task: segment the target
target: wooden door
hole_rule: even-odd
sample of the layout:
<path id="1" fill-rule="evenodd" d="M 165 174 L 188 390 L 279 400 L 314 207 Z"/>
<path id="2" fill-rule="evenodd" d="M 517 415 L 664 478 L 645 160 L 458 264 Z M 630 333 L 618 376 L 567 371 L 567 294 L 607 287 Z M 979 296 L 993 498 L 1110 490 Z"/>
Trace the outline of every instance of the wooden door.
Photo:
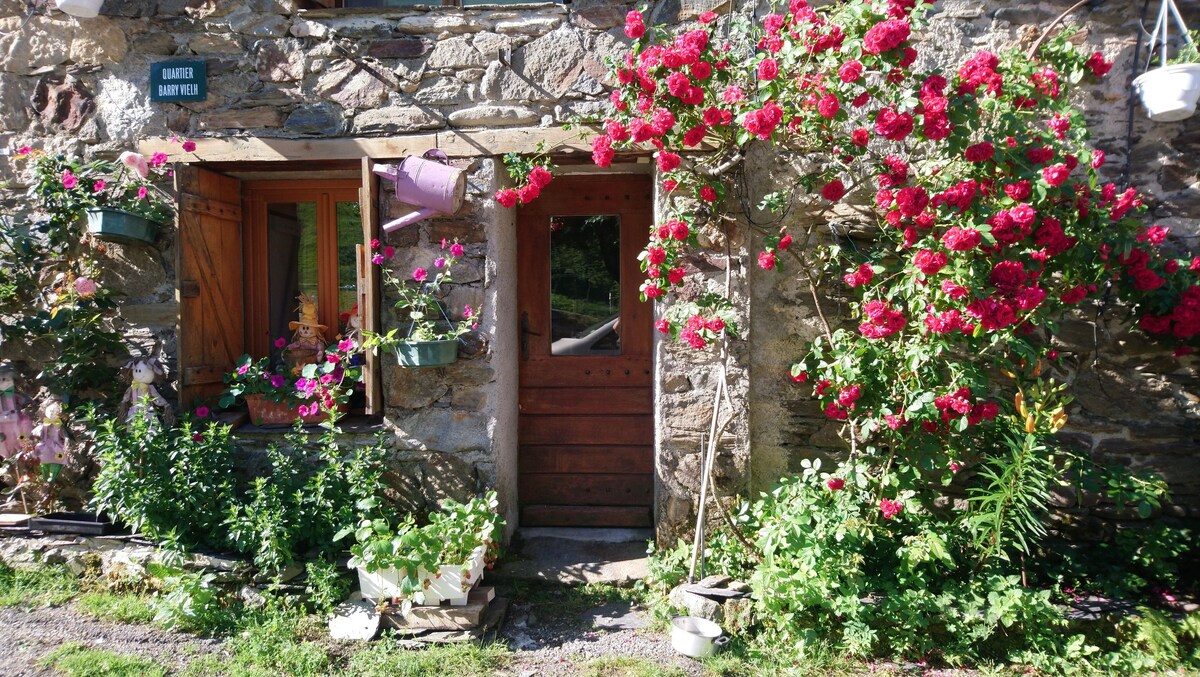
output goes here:
<path id="1" fill-rule="evenodd" d="M 178 196 L 177 299 L 179 304 L 178 351 L 180 365 L 179 386 L 179 406 L 185 410 L 206 399 L 213 399 L 224 390 L 223 375 L 231 371 L 244 350 L 241 185 L 235 178 L 197 167 L 185 165 L 176 169 L 175 182 Z"/>
<path id="2" fill-rule="evenodd" d="M 522 526 L 651 526 L 653 505 L 652 308 L 637 297 L 642 277 L 636 257 L 645 245 L 652 222 L 651 184 L 648 175 L 557 177 L 531 205 L 520 208 L 518 229 L 518 319 L 520 332 L 519 439 L 519 496 Z"/>

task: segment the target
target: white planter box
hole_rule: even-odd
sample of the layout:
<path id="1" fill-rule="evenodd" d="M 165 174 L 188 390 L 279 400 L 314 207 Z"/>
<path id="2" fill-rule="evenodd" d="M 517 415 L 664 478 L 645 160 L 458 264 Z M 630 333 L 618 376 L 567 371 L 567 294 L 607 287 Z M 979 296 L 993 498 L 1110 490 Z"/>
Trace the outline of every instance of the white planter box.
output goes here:
<path id="1" fill-rule="evenodd" d="M 413 594 L 415 604 L 436 605 L 448 600 L 452 606 L 465 606 L 470 590 L 482 579 L 486 546 L 481 545 L 472 552 L 468 562 L 463 565 L 440 565 L 436 575 L 420 568 L 418 575 L 424 589 Z M 359 567 L 358 572 L 361 593 L 366 598 L 375 600 L 407 596 L 401 592 L 400 581 L 404 578 L 403 573 L 393 568 L 369 572 Z"/>
<path id="2" fill-rule="evenodd" d="M 1162 122 L 1172 122 L 1189 118 L 1195 113 L 1200 93 L 1200 64 L 1178 64 L 1150 70 L 1136 78 L 1132 84 L 1151 120 Z"/>

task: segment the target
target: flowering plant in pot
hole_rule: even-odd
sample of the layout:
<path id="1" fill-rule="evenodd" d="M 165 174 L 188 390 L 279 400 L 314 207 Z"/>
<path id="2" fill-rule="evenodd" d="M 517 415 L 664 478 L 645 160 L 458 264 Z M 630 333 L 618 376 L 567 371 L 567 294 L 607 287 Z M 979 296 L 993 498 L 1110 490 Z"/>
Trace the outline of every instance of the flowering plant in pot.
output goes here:
<path id="1" fill-rule="evenodd" d="M 173 217 L 174 211 L 174 198 L 154 184 L 172 175 L 173 171 L 167 164 L 168 156 L 160 151 L 149 157 L 130 151 L 122 153 L 117 160 L 95 160 L 85 162 L 34 150 L 26 146 L 17 150 L 18 157 L 29 157 L 32 175 L 30 194 L 51 213 L 86 214 L 89 231 L 98 238 L 123 243 L 153 243 L 159 227 Z M 184 150 L 195 149 L 192 141 L 181 141 Z"/>
<path id="2" fill-rule="evenodd" d="M 352 359 L 358 348 L 354 340 L 347 338 L 325 349 L 323 362 L 307 364 L 295 369 L 275 368 L 271 365 L 282 363 L 269 357 L 254 359 L 247 355 L 241 357 L 235 370 L 225 375 L 224 380 L 228 387 L 218 402 L 222 408 L 232 407 L 240 400 L 245 401 L 250 411 L 251 419 L 256 425 L 292 425 L 297 418 L 306 423 L 317 423 L 325 420 L 331 412 L 344 410 L 353 386 L 361 377 L 361 367 L 353 364 Z M 286 345 L 286 339 L 280 338 L 274 344 L 281 349 Z"/>
<path id="3" fill-rule="evenodd" d="M 408 279 L 396 276 L 390 268 L 384 267 L 385 283 L 393 289 L 397 297 L 394 305 L 401 317 L 409 320 L 408 333 L 402 336 L 398 327 L 383 334 L 364 332 L 364 348 L 389 347 L 395 351 L 400 365 L 408 367 L 441 366 L 452 363 L 457 359 L 458 338 L 478 327 L 479 308 L 465 303 L 459 319 L 451 319 L 443 303 L 449 285 L 453 283 L 452 268 L 465 253 L 461 243 L 442 240 L 440 255 L 433 261 L 431 269 L 416 267 Z M 381 264 L 388 258 L 381 254 L 376 254 L 373 259 L 376 264 Z"/>
<path id="4" fill-rule="evenodd" d="M 494 563 L 504 519 L 498 514 L 498 499 L 495 491 L 490 491 L 482 497 L 476 497 L 463 504 L 450 498 L 443 501 L 441 510 L 432 514 L 427 524 L 419 526 L 410 514 L 395 526 L 384 519 L 364 520 L 356 526 L 343 529 L 336 538 L 343 538 L 354 532 L 357 543 L 351 547 L 350 567 L 358 570 L 362 595 L 384 604 L 388 600 L 403 599 L 406 603 L 435 604 L 446 599 L 453 605 L 465 604 L 470 589 L 480 580 L 484 567 Z"/>

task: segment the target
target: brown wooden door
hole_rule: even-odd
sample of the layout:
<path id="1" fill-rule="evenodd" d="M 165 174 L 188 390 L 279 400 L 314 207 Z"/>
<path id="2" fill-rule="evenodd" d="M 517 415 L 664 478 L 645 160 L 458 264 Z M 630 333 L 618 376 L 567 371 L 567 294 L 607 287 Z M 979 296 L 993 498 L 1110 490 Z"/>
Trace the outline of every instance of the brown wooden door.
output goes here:
<path id="1" fill-rule="evenodd" d="M 178 351 L 180 365 L 179 398 L 181 408 L 188 409 L 198 402 L 216 397 L 224 390 L 223 375 L 231 371 L 244 351 L 241 185 L 238 179 L 198 167 L 185 165 L 176 170 L 175 183 L 178 195 L 177 294 L 179 305 Z"/>
<path id="2" fill-rule="evenodd" d="M 652 525 L 654 462 L 651 370 L 652 308 L 637 297 L 642 276 L 636 257 L 645 244 L 652 221 L 651 183 L 648 176 L 564 176 L 554 180 L 531 205 L 521 208 L 518 225 L 520 362 L 519 409 L 519 496 L 523 526 L 608 526 L 643 527 Z"/>

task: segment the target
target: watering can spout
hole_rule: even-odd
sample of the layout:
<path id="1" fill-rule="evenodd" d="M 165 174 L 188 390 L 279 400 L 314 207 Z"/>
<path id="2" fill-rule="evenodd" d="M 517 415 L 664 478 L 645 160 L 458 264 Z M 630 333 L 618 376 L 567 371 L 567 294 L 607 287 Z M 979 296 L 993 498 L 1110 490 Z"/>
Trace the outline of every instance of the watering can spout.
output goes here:
<path id="1" fill-rule="evenodd" d="M 422 208 L 381 225 L 382 230 L 386 233 L 423 220 L 439 212 L 429 208 Z"/>

